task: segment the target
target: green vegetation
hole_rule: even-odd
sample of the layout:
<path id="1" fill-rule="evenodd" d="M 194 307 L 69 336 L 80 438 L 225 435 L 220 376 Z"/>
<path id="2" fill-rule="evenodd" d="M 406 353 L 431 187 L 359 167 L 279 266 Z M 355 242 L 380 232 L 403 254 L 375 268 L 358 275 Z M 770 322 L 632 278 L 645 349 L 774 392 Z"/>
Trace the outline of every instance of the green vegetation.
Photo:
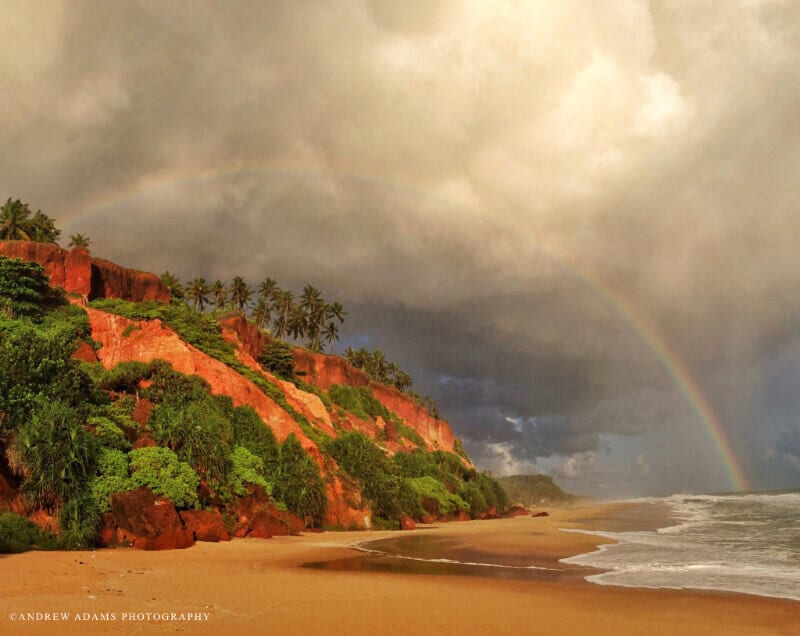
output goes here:
<path id="1" fill-rule="evenodd" d="M 144 486 L 183 509 L 225 503 L 229 514 L 236 498 L 246 495 L 254 485 L 264 488 L 279 506 L 321 526 L 327 506 L 326 484 L 316 463 L 294 434 L 278 444 L 271 429 L 249 407 L 234 407 L 230 397 L 213 395 L 204 379 L 176 372 L 166 361 L 125 362 L 107 371 L 98 363 L 78 362 L 71 357 L 81 340 L 91 341 L 86 311 L 65 303 L 63 295 L 52 291 L 40 266 L 0 257 L 0 391 L 0 452 L 7 454 L 30 503 L 57 514 L 63 533 L 56 545 L 67 548 L 90 547 L 96 542 L 102 514 L 109 509 L 111 495 Z M 307 286 L 298 300 L 267 277 L 255 291 L 239 276 L 228 289 L 218 280 L 212 286 L 199 277 L 185 287 L 167 271 L 162 277 L 176 303 L 95 300 L 90 306 L 137 321 L 160 319 L 190 344 L 249 379 L 286 411 L 324 454 L 338 462 L 340 478 L 358 485 L 371 503 L 378 526 L 394 527 L 401 515 L 421 516 L 423 499 L 434 499 L 442 515 L 455 515 L 465 509 L 476 515 L 495 505 L 500 511 L 508 505 L 503 491 L 491 477 L 467 467 L 459 456 L 441 451 L 426 452 L 424 438 L 380 402 L 369 387 L 333 385 L 328 392 L 295 379 L 291 344 L 274 339 L 259 360 L 270 371 L 319 396 L 329 411 L 348 411 L 366 420 L 382 419 L 395 424 L 399 438 L 412 441 L 420 449 L 390 457 L 364 433 L 343 433 L 332 439 L 290 406 L 279 386 L 238 360 L 233 345 L 225 340 L 215 315 L 204 311 L 210 303 L 223 311 L 229 302 L 244 311 L 255 294 L 254 318 L 261 329 L 272 324 L 280 337 L 305 338 L 315 351 L 338 340 L 337 326 L 346 315 L 340 303 L 326 303 L 318 289 Z M 379 353 L 368 354 L 373 376 L 412 395 L 410 377 Z M 45 534 L 27 535 L 26 525 L 9 519 L 10 545 L 28 548 L 55 545 Z M 145 431 L 130 418 L 141 398 L 148 398 L 154 406 Z M 132 444 L 143 436 L 158 445 L 132 449 Z M 89 243 L 77 234 L 71 244 L 81 248 Z M 122 335 L 129 336 L 137 326 L 132 324 Z M 327 458 L 329 472 L 336 468 Z M 4 530 L 0 522 L 0 548 Z"/>
<path id="2" fill-rule="evenodd" d="M 425 441 L 422 437 L 416 430 L 401 421 L 397 423 L 398 440 L 407 439 L 420 448 L 424 449 L 426 446 Z"/>
<path id="3" fill-rule="evenodd" d="M 228 474 L 228 482 L 233 492 L 238 495 L 242 496 L 247 494 L 246 484 L 260 485 L 264 487 L 269 495 L 272 491 L 272 485 L 269 484 L 264 477 L 264 461 L 242 446 L 236 446 L 230 458 L 231 462 L 231 468 Z"/>
<path id="4" fill-rule="evenodd" d="M 361 432 L 349 432 L 341 435 L 329 443 L 326 449 L 346 473 L 358 482 L 364 495 L 370 500 L 375 515 L 386 522 L 396 521 L 403 514 L 418 518 L 422 513 L 422 497 L 437 500 L 440 513 L 444 515 L 455 515 L 462 510 L 468 510 L 475 516 L 493 506 L 501 512 L 507 508 L 505 493 L 490 476 L 465 467 L 457 456 L 441 451 L 428 452 L 419 449 L 409 453 L 401 452 L 390 458 L 369 438 Z"/>
<path id="5" fill-rule="evenodd" d="M 53 509 L 81 494 L 98 467 L 99 444 L 95 438 L 83 428 L 76 411 L 67 404 L 59 401 L 41 403 L 31 412 L 31 417 L 18 428 L 10 449 L 14 467 L 25 474 L 22 484 L 22 491 L 35 504 Z"/>
<path id="6" fill-rule="evenodd" d="M 386 421 L 393 421 L 400 424 L 400 419 L 375 398 L 369 386 L 332 385 L 328 392 L 331 400 L 334 404 L 343 408 L 364 420 L 371 420 L 380 416 Z"/>
<path id="7" fill-rule="evenodd" d="M 301 518 L 310 517 L 315 525 L 321 525 L 327 505 L 325 486 L 316 464 L 303 449 L 298 439 L 291 433 L 279 448 L 277 467 L 272 479 L 273 487 L 273 495 L 277 500 L 285 503 L 289 510 L 296 512 Z"/>
<path id="8" fill-rule="evenodd" d="M 68 248 L 70 249 L 74 248 L 87 249 L 92 242 L 90 238 L 82 234 L 78 233 L 70 235 L 69 239 Z"/>
<path id="9" fill-rule="evenodd" d="M 147 447 L 131 451 L 129 455 L 130 461 L 131 480 L 134 488 L 143 486 L 158 494 L 170 499 L 177 508 L 199 508 L 199 501 L 197 493 L 200 478 L 188 463 L 180 461 L 177 455 L 167 448 L 155 447 Z"/>
<path id="10" fill-rule="evenodd" d="M 185 400 L 168 395 L 155 409 L 150 420 L 149 426 L 157 443 L 174 451 L 180 459 L 194 468 L 199 474 L 216 483 L 224 482 L 227 471 L 233 435 L 230 419 L 220 403 L 210 395 L 205 394 L 199 399 Z"/>
<path id="11" fill-rule="evenodd" d="M 28 203 L 22 203 L 20 199 L 13 199 L 9 197 L 4 205 L 0 209 L 0 240 L 15 240 L 32 241 L 48 243 L 56 243 L 61 233 L 55 226 L 53 220 L 39 210 L 33 216 Z"/>
<path id="12" fill-rule="evenodd" d="M 469 510 L 469 504 L 462 499 L 458 495 L 450 493 L 441 482 L 430 476 L 423 476 L 425 477 L 409 478 L 407 481 L 413 490 L 418 496 L 436 499 L 438 501 L 440 513 L 446 515 L 451 515 L 456 514 L 461 510 Z"/>
<path id="13" fill-rule="evenodd" d="M 35 318 L 41 318 L 47 307 L 56 305 L 63 302 L 63 295 L 51 288 L 43 269 L 39 264 L 0 256 L 0 297 L 3 301 L 2 309 L 8 318 L 25 316 Z"/>
<path id="14" fill-rule="evenodd" d="M 24 517 L 8 512 L 0 513 L 0 553 L 18 553 L 52 544 L 54 539 L 51 535 L 40 530 L 36 524 Z"/>
<path id="15" fill-rule="evenodd" d="M 94 427 L 94 435 L 103 447 L 109 449 L 126 451 L 131 449 L 131 445 L 123 431 L 113 419 L 103 416 L 93 416 L 87 419 L 86 424 L 91 427 Z"/>
<path id="16" fill-rule="evenodd" d="M 364 371 L 370 379 L 380 383 L 394 386 L 402 392 L 414 398 L 417 403 L 428 411 L 430 415 L 438 419 L 440 415 L 437 404 L 428 396 L 421 396 L 412 389 L 413 380 L 410 374 L 399 368 L 397 364 L 388 360 L 383 352 L 378 349 L 371 352 L 365 348 L 355 349 L 348 347 L 343 354 L 349 364 Z"/>
<path id="17" fill-rule="evenodd" d="M 516 475 L 496 478 L 507 494 L 509 501 L 522 504 L 528 506 L 546 503 L 570 503 L 577 500 L 577 496 L 562 490 L 553 480 L 552 476 L 541 474 L 534 475 Z"/>
<path id="18" fill-rule="evenodd" d="M 263 366 L 275 375 L 285 380 L 293 380 L 295 371 L 294 368 L 294 354 L 291 345 L 281 340 L 274 340 L 266 346 L 262 354 L 258 360 Z"/>
<path id="19" fill-rule="evenodd" d="M 132 490 L 134 486 L 129 474 L 129 467 L 128 456 L 121 450 L 105 449 L 100 456 L 98 474 L 90 484 L 90 491 L 100 511 L 106 511 L 110 509 L 109 497 L 113 494 Z"/>
<path id="20" fill-rule="evenodd" d="M 309 348 L 321 353 L 325 341 L 331 348 L 339 339 L 339 327 L 347 314 L 340 302 L 327 303 L 319 290 L 309 284 L 305 286 L 298 303 L 291 291 L 281 289 L 272 277 L 266 277 L 255 291 L 242 276 L 234 276 L 228 288 L 220 279 L 209 285 L 201 276 L 183 285 L 171 272 L 165 271 L 160 278 L 169 289 L 173 300 L 190 302 L 198 312 L 202 312 L 209 303 L 209 297 L 213 298 L 213 306 L 219 311 L 234 309 L 248 314 L 253 323 L 260 329 L 272 329 L 277 339 L 281 340 L 289 336 L 296 340 L 305 339 Z M 255 303 L 250 302 L 255 296 Z"/>

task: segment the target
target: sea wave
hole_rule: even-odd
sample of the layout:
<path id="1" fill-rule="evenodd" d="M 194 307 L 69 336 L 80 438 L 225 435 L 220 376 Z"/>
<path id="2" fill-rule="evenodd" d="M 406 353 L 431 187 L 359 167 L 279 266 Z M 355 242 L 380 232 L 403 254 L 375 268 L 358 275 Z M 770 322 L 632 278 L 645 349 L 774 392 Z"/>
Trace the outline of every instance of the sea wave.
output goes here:
<path id="1" fill-rule="evenodd" d="M 622 532 L 581 531 L 613 540 L 617 543 L 599 546 L 594 552 L 563 559 L 562 563 L 594 567 L 606 571 L 588 576 L 587 580 L 598 584 L 636 587 L 710 589 L 800 600 L 800 569 L 796 566 L 800 558 L 800 492 L 729 495 L 680 494 L 662 498 L 641 498 L 630 503 L 668 505 L 676 523 L 654 531 Z"/>

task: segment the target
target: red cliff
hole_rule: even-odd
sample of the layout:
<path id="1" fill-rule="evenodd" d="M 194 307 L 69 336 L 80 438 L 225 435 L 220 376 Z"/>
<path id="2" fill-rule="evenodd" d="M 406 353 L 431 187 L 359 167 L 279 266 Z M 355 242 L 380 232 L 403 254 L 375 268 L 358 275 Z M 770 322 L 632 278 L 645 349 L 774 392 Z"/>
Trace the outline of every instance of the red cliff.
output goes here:
<path id="1" fill-rule="evenodd" d="M 418 432 L 426 441 L 429 448 L 455 452 L 455 436 L 447 422 L 433 417 L 410 396 L 403 393 L 394 387 L 381 384 L 370 380 L 364 372 L 347 363 L 345 359 L 337 356 L 313 353 L 303 349 L 295 348 L 295 369 L 306 381 L 327 389 L 334 385 L 369 386 L 377 400 L 404 420 L 406 424 Z"/>
<path id="2" fill-rule="evenodd" d="M 280 442 L 293 432 L 303 447 L 327 474 L 328 507 L 325 520 L 326 524 L 357 528 L 368 527 L 371 514 L 368 504 L 362 501 L 360 492 L 342 481 L 337 474 L 338 466 L 331 460 L 325 461 L 315 443 L 309 439 L 291 416 L 252 382 L 228 366 L 185 342 L 171 329 L 158 320 L 134 321 L 89 307 L 88 311 L 93 339 L 102 344 L 96 356 L 107 369 L 125 361 L 149 362 L 156 359 L 166 360 L 180 373 L 198 375 L 210 385 L 212 393 L 230 396 L 235 406 L 247 405 L 254 409 Z M 317 396 L 301 391 L 291 384 L 278 381 L 267 372 L 262 373 L 272 381 L 276 381 L 283 391 L 288 402 L 327 432 L 336 434 L 329 420 L 325 421 L 324 407 Z M 238 351 L 240 359 L 253 368 L 258 368 L 255 362 L 245 351 Z M 229 338 L 236 338 L 235 334 L 229 334 Z"/>
<path id="3" fill-rule="evenodd" d="M 169 290 L 156 275 L 126 268 L 102 259 L 92 258 L 87 250 L 79 248 L 66 250 L 55 244 L 24 241 L 0 241 L 0 255 L 39 263 L 50 278 L 53 286 L 62 287 L 66 292 L 78 295 L 88 300 L 99 298 L 115 298 L 137 302 L 148 300 L 169 301 L 170 296 Z"/>

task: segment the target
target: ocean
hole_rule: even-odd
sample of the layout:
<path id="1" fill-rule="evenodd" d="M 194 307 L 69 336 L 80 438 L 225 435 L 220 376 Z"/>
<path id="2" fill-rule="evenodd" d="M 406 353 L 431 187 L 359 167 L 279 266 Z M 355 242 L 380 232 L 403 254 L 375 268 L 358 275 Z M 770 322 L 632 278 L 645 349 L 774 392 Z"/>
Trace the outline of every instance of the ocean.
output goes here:
<path id="1" fill-rule="evenodd" d="M 619 532 L 589 532 L 619 542 L 602 546 L 595 552 L 562 559 L 563 563 L 592 567 L 609 571 L 585 577 L 591 582 L 606 585 L 659 588 L 688 588 L 735 592 L 800 600 L 800 491 L 733 495 L 674 495 L 669 497 L 629 500 L 637 504 L 653 503 L 669 506 L 676 524 L 653 531 Z"/>

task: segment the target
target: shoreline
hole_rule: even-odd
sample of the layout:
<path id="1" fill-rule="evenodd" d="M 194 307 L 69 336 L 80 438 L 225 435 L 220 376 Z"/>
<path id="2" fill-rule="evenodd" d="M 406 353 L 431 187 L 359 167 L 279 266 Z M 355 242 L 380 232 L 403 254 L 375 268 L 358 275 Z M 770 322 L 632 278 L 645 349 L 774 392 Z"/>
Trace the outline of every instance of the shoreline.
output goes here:
<path id="1" fill-rule="evenodd" d="M 0 557 L 0 628 L 5 633 L 155 633 L 184 630 L 202 634 L 233 630 L 252 632 L 311 629 L 320 634 L 363 633 L 507 633 L 545 630 L 557 634 L 783 634 L 800 632 L 800 602 L 724 592 L 617 587 L 587 583 L 578 574 L 543 580 L 536 578 L 499 578 L 454 574 L 308 568 L 307 563 L 366 558 L 348 546 L 357 540 L 371 542 L 425 536 L 436 537 L 470 549 L 538 557 L 540 563 L 558 563 L 558 559 L 591 551 L 611 541 L 595 535 L 561 532 L 561 528 L 589 529 L 585 523 L 613 515 L 620 504 L 596 504 L 553 510 L 550 517 L 528 517 L 422 526 L 408 534 L 394 531 L 338 532 L 268 539 L 245 539 L 224 543 L 200 543 L 183 551 L 145 552 L 128 549 L 108 549 L 91 552 L 36 552 Z M 57 625 L 8 620 L 9 613 L 51 611 L 80 612 L 207 612 L 209 620 L 190 624 L 178 621 L 64 621 Z"/>

